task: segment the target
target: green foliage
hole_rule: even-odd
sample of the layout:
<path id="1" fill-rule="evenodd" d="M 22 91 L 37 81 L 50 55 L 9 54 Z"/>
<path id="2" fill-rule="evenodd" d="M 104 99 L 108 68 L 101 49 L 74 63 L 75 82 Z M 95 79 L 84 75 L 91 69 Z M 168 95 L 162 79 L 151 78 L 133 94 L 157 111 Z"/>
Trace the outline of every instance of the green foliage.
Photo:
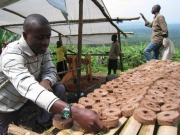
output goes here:
<path id="1" fill-rule="evenodd" d="M 127 68 L 133 68 L 138 66 L 144 63 L 145 63 L 144 54 L 143 56 L 143 51 L 146 45 L 145 44 L 142 44 L 138 45 L 128 45 L 122 46 L 123 58 L 123 63 L 128 63 L 125 65 L 129 67 Z"/>
<path id="2" fill-rule="evenodd" d="M 7 42 L 12 42 L 20 38 L 20 35 L 16 34 L 14 34 L 14 33 L 0 28 L 0 45 L 2 45 L 2 43 L 6 41 Z"/>
<path id="3" fill-rule="evenodd" d="M 175 48 L 175 53 L 172 58 L 173 62 L 174 61 L 180 62 L 180 48 Z"/>
<path id="4" fill-rule="evenodd" d="M 131 38 L 127 40 L 126 38 L 126 40 L 122 38 L 122 50 L 123 62 L 124 70 L 127 70 L 138 66 L 144 63 L 145 63 L 145 59 L 143 53 L 144 48 L 146 47 L 148 43 L 144 42 L 145 43 L 140 43 L 138 37 L 133 37 L 131 40 Z M 110 49 L 110 45 L 83 45 L 82 48 L 82 54 L 103 54 L 105 55 L 102 60 L 101 58 L 101 63 L 99 62 L 100 58 L 99 56 L 92 56 L 91 58 L 92 66 L 92 70 L 94 73 L 99 72 L 103 72 L 107 73 L 107 67 L 108 57 L 106 54 Z M 16 40 L 20 38 L 20 36 L 11 32 L 0 29 L 0 46 L 5 41 L 11 42 Z M 55 65 L 56 65 L 56 45 L 52 44 L 50 44 L 49 49 L 51 54 L 51 58 Z M 172 58 L 173 61 L 177 61 L 180 62 L 180 49 L 176 47 L 175 52 L 175 53 Z M 67 49 L 68 49 L 76 53 L 77 53 L 77 46 L 75 45 L 65 45 Z M 180 43 L 180 42 L 176 42 L 176 46 L 178 46 Z M 132 41 L 134 41 L 134 43 L 129 43 L 129 40 Z M 83 71 L 85 71 L 86 67 L 83 67 Z M 139 44 L 136 44 L 135 41 L 137 41 L 137 39 Z M 143 38 L 145 34 L 142 34 L 144 35 L 140 38 Z M 174 31 L 179 34 L 178 31 Z M 118 62 L 119 64 L 119 59 Z"/>
<path id="5" fill-rule="evenodd" d="M 148 43 L 142 43 L 138 45 L 128 45 L 128 43 L 124 42 L 123 43 L 122 48 L 123 62 L 124 70 L 127 70 L 138 66 L 146 62 L 145 61 L 145 60 L 143 52 L 144 48 L 146 47 Z M 82 47 L 82 54 L 104 54 L 110 50 L 110 45 L 101 45 L 93 46 L 89 45 L 85 45 L 83 46 Z M 92 68 L 93 73 L 100 72 L 100 71 L 103 72 L 107 73 L 107 65 L 108 57 L 107 55 L 103 57 L 103 64 L 98 63 L 99 59 L 99 57 L 97 56 L 91 56 Z M 51 54 L 52 54 L 51 57 L 55 65 L 56 63 L 56 57 L 55 52 L 56 46 L 51 44 L 49 47 Z M 175 53 L 172 58 L 173 61 L 177 61 L 180 62 L 180 49 L 176 48 L 175 51 Z M 66 45 L 67 48 L 72 51 L 77 53 L 77 46 L 75 45 Z M 85 71 L 86 67 L 85 68 L 84 66 L 83 71 Z M 119 59 L 118 62 L 119 64 Z"/>

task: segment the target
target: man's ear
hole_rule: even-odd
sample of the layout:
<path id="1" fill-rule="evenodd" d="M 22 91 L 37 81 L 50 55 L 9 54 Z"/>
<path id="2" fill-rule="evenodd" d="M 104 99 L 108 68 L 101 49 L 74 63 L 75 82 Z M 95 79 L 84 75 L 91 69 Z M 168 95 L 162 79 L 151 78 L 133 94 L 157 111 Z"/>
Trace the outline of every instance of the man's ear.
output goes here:
<path id="1" fill-rule="evenodd" d="M 23 32 L 23 35 L 24 39 L 27 39 L 27 33 L 25 32 Z"/>

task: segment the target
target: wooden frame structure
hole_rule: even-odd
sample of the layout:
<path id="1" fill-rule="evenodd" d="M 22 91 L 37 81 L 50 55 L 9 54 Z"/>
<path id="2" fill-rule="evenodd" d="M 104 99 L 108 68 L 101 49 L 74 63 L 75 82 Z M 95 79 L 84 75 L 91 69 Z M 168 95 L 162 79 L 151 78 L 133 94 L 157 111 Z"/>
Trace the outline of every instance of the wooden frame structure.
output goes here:
<path id="1" fill-rule="evenodd" d="M 78 56 L 77 56 L 79 60 L 77 63 L 77 91 L 78 99 L 80 96 L 80 92 L 81 92 L 80 88 L 81 76 L 81 62 L 82 48 L 82 37 L 83 33 L 82 32 L 83 24 L 86 23 L 106 22 L 108 22 L 114 26 L 117 29 L 118 39 L 120 46 L 120 68 L 123 72 L 123 65 L 121 47 L 121 43 L 120 34 L 124 35 L 126 37 L 128 36 L 125 34 L 132 34 L 131 32 L 127 33 L 124 32 L 119 29 L 113 22 L 114 21 L 118 21 L 120 22 L 125 21 L 138 20 L 139 18 L 140 17 L 128 18 L 119 18 L 113 19 L 108 16 L 105 11 L 101 4 L 97 1 L 99 0 L 92 0 L 92 1 L 100 10 L 105 17 L 106 18 L 92 19 L 83 19 L 83 0 L 79 0 L 79 20 L 71 20 L 68 22 L 77 23 L 78 23 Z M 23 18 L 27 18 L 26 17 L 16 12 L 6 8 L 3 8 L 3 10 L 4 10 L 11 13 Z M 2 28 L 7 29 L 4 27 L 13 26 L 21 26 L 24 24 L 12 24 L 10 25 L 4 25 L 0 26 Z M 64 37 L 72 36 L 74 35 L 63 35 L 54 29 L 51 30 L 59 34 L 59 40 L 61 40 L 61 36 L 66 36 Z M 67 22 L 65 21 L 52 21 L 54 22 L 50 22 L 50 24 L 55 24 L 59 23 L 64 24 Z M 98 33 L 101 34 L 107 34 L 105 33 Z M 98 34 L 97 32 L 96 35 Z M 106 33 L 109 34 L 111 33 Z"/>
<path id="2" fill-rule="evenodd" d="M 112 19 L 108 16 L 104 10 L 104 9 L 101 5 L 97 0 L 92 0 L 92 3 L 93 1 L 95 5 L 100 9 L 102 13 L 111 24 L 117 29 L 118 39 L 120 46 L 120 67 L 123 72 L 123 64 L 121 45 L 120 33 L 121 33 L 126 37 L 128 36 L 122 31 L 114 24 Z M 79 23 L 78 36 L 79 34 L 78 39 L 78 59 L 82 58 L 81 57 L 82 51 L 82 34 L 83 18 L 83 0 L 79 0 Z M 77 68 L 79 69 L 77 73 L 77 98 L 80 98 L 81 90 L 80 91 L 81 73 L 81 61 L 78 61 L 78 66 Z M 136 17 L 135 19 L 137 19 Z"/>

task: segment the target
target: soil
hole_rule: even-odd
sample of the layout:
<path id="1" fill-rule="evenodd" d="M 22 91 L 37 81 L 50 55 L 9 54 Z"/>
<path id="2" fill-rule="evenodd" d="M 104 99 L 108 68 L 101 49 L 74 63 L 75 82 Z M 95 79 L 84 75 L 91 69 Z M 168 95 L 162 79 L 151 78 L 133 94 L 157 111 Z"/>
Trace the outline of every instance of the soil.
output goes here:
<path id="1" fill-rule="evenodd" d="M 36 122 L 36 118 L 38 114 L 40 111 L 40 107 L 39 107 L 35 104 L 31 102 L 28 102 L 28 103 L 23 109 L 20 114 L 17 123 L 15 124 L 24 128 L 38 133 L 42 133 L 51 127 L 44 127 L 40 125 Z M 99 86 L 103 83 L 105 83 L 106 77 L 106 75 L 102 73 L 100 73 L 93 76 L 93 80 L 89 82 L 86 82 L 86 81 L 82 83 L 82 86 L 85 87 L 84 92 L 81 93 L 82 96 L 87 94 L 88 93 L 92 91 L 96 88 L 101 87 Z M 71 88 L 72 89 L 68 89 L 68 85 L 67 88 L 67 93 L 68 103 L 76 102 L 77 101 L 77 97 L 76 90 Z M 75 88 L 72 82 L 66 84 L 72 84 L 73 88 Z"/>

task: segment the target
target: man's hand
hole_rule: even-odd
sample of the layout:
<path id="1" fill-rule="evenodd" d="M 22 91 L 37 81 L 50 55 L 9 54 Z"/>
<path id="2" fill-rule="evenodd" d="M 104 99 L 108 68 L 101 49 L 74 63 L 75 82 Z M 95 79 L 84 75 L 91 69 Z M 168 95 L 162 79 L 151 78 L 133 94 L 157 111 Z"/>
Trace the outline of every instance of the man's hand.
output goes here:
<path id="1" fill-rule="evenodd" d="M 72 114 L 72 118 L 78 122 L 82 127 L 89 130 L 93 132 L 93 133 L 106 132 L 108 131 L 107 127 L 104 126 L 100 120 L 99 117 L 96 112 L 88 109 L 83 108 L 79 108 L 72 106 L 71 110 Z"/>
<path id="2" fill-rule="evenodd" d="M 141 13 L 140 14 L 143 19 L 145 19 L 144 15 Z"/>
<path id="3" fill-rule="evenodd" d="M 40 83 L 41 86 L 50 91 L 52 91 L 51 84 L 51 82 L 49 80 L 45 79 L 46 80 L 42 80 Z"/>
<path id="4" fill-rule="evenodd" d="M 141 16 L 144 21 L 147 22 L 147 21 L 143 14 L 141 12 L 140 14 Z"/>

